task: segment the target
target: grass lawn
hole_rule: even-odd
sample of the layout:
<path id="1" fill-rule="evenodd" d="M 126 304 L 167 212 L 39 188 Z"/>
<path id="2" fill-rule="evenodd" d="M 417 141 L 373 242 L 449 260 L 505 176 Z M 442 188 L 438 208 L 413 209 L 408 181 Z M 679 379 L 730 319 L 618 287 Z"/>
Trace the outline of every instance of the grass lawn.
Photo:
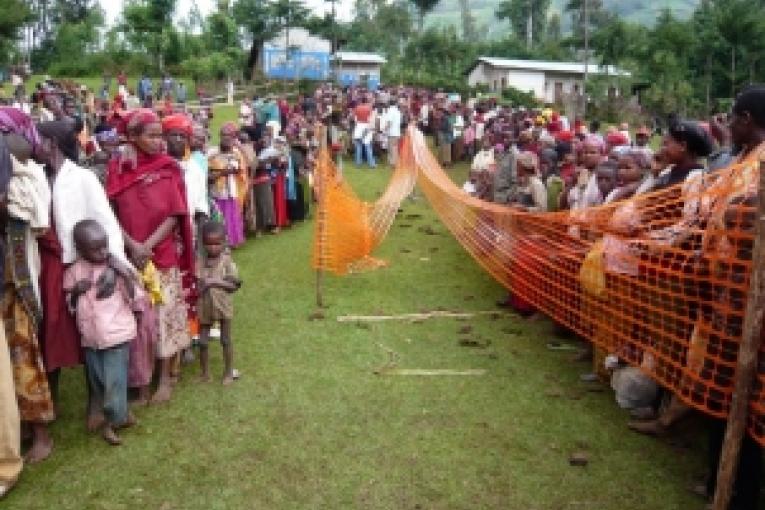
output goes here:
<path id="1" fill-rule="evenodd" d="M 80 369 L 63 373 L 61 415 L 52 430 L 57 446 L 50 461 L 27 468 L 14 492 L 0 506 L 12 509 L 152 509 L 173 510 L 256 509 L 511 509 L 688 510 L 704 506 L 685 489 L 704 464 L 700 440 L 684 446 L 639 436 L 626 430 L 626 414 L 618 409 L 608 388 L 593 392 L 577 378 L 588 366 L 567 361 L 570 354 L 548 351 L 544 345 L 554 336 L 548 321 L 528 322 L 511 313 L 468 320 L 438 319 L 417 323 L 342 324 L 335 321 L 337 315 L 417 312 L 436 309 L 489 310 L 504 291 L 472 261 L 440 223 L 423 199 L 404 202 L 403 211 L 377 255 L 391 264 L 375 272 L 325 279 L 325 320 L 308 320 L 314 309 L 314 274 L 308 266 L 313 223 L 299 224 L 281 234 L 250 241 L 235 253 L 245 284 L 236 296 L 235 359 L 243 377 L 231 387 L 196 382 L 197 367 L 187 367 L 171 404 L 139 410 L 140 427 L 124 433 L 125 445 L 116 449 L 84 431 L 84 380 Z M 373 371 L 388 361 L 390 351 L 396 352 L 400 368 L 486 369 L 484 376 L 416 377 L 375 375 Z M 362 196 L 372 199 L 384 188 L 389 172 L 360 170 L 347 165 L 345 174 Z M 585 468 L 568 465 L 571 452 L 586 451 L 590 462 Z M 219 346 L 211 345 L 212 368 L 216 376 L 222 371 Z M 462 346 L 460 339 L 474 339 L 479 347 Z M 419 231 L 430 225 L 435 235 Z"/>

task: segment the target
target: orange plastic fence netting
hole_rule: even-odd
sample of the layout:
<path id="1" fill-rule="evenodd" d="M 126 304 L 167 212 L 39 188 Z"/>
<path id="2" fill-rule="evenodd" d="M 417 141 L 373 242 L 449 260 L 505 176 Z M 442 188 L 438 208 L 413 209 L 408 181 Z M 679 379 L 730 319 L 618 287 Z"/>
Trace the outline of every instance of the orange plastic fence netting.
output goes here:
<path id="1" fill-rule="evenodd" d="M 497 281 L 556 321 L 641 369 L 690 405 L 712 416 L 725 417 L 729 409 L 738 348 L 742 333 L 751 266 L 760 164 L 765 161 L 765 143 L 725 170 L 694 177 L 673 187 L 596 208 L 550 213 L 530 213 L 473 198 L 464 193 L 441 168 L 427 146 L 422 134 L 410 127 L 401 152 L 403 157 L 383 198 L 371 205 L 357 199 L 348 185 L 338 179 L 328 155 L 324 155 L 319 166 L 320 200 L 313 259 L 314 267 L 343 274 L 353 262 L 367 258 L 389 228 L 401 202 L 411 191 L 415 178 L 437 214 L 460 243 Z M 761 444 L 765 444 L 765 355 L 761 355 L 759 371 L 750 405 L 749 431 Z"/>
<path id="2" fill-rule="evenodd" d="M 342 274 L 372 266 L 381 265 L 380 261 L 371 258 L 370 254 L 384 238 L 391 226 L 402 201 L 413 191 L 417 179 L 411 144 L 406 136 L 402 143 L 399 162 L 384 193 L 375 203 L 362 202 L 339 174 L 327 150 L 321 151 L 315 173 L 315 189 L 319 199 L 316 217 L 313 256 L 313 267 L 338 274 Z"/>

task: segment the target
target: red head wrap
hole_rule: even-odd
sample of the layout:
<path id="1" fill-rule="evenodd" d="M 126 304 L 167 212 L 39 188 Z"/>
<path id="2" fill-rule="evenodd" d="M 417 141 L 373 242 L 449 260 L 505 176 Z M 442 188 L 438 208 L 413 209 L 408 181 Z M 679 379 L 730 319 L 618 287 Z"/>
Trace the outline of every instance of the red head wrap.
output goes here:
<path id="1" fill-rule="evenodd" d="M 144 108 L 131 111 L 126 117 L 126 129 L 129 134 L 142 131 L 146 125 L 160 122 L 158 115 L 153 110 Z"/>
<path id="2" fill-rule="evenodd" d="M 629 141 L 623 133 L 616 131 L 617 132 L 612 132 L 607 135 L 606 140 L 607 144 L 613 146 L 619 146 L 628 145 Z"/>
<path id="3" fill-rule="evenodd" d="M 186 114 L 174 114 L 165 117 L 162 121 L 162 130 L 166 133 L 172 130 L 176 130 L 181 131 L 191 137 L 193 130 L 191 119 Z"/>

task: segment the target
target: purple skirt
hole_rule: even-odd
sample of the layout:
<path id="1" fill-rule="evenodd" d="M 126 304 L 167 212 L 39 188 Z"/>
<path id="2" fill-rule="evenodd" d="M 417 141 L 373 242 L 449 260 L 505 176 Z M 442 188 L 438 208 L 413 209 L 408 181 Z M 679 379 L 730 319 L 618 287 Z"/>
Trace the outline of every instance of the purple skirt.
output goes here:
<path id="1" fill-rule="evenodd" d="M 228 240 L 230 246 L 235 247 L 240 245 L 245 242 L 243 216 L 236 199 L 216 199 L 215 201 L 223 217 L 225 222 Z"/>

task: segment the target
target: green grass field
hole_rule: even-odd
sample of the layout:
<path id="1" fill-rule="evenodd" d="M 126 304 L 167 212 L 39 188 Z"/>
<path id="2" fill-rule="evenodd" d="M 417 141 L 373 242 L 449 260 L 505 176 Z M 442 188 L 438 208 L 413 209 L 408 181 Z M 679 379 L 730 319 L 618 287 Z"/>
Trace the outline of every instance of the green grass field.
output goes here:
<path id="1" fill-rule="evenodd" d="M 471 320 L 437 319 L 414 323 L 338 323 L 335 317 L 348 314 L 392 314 L 442 309 L 472 311 L 491 310 L 504 290 L 474 263 L 441 224 L 423 199 L 405 202 L 402 212 L 376 255 L 390 263 L 388 268 L 342 278 L 326 276 L 324 319 L 315 320 L 314 275 L 309 266 L 313 223 L 299 224 L 281 234 L 250 241 L 235 253 L 245 284 L 235 299 L 237 309 L 234 328 L 235 362 L 243 378 L 226 389 L 216 379 L 222 369 L 218 345 L 210 349 L 216 383 L 197 383 L 197 366 L 186 367 L 171 404 L 137 410 L 140 426 L 124 434 L 125 445 L 116 449 L 85 433 L 83 371 L 66 370 L 62 377 L 61 415 L 51 429 L 57 445 L 51 460 L 25 470 L 18 486 L 0 507 L 12 509 L 117 510 L 140 508 L 170 510 L 259 509 L 351 509 L 686 510 L 704 507 L 686 488 L 703 469 L 703 443 L 683 436 L 668 441 L 644 438 L 626 430 L 627 415 L 617 408 L 609 388 L 588 386 L 577 379 L 589 366 L 568 361 L 570 353 L 550 352 L 544 345 L 554 337 L 550 322 L 524 320 L 513 314 L 485 315 Z M 412 377 L 374 374 L 394 352 L 399 368 L 487 370 L 485 375 Z M 345 175 L 363 198 L 372 199 L 386 186 L 389 170 L 359 170 L 348 164 Z M 586 467 L 569 466 L 569 455 L 584 450 L 590 459 Z M 234 111 L 216 110 L 216 127 Z M 464 179 L 465 167 L 453 171 L 456 180 Z"/>

